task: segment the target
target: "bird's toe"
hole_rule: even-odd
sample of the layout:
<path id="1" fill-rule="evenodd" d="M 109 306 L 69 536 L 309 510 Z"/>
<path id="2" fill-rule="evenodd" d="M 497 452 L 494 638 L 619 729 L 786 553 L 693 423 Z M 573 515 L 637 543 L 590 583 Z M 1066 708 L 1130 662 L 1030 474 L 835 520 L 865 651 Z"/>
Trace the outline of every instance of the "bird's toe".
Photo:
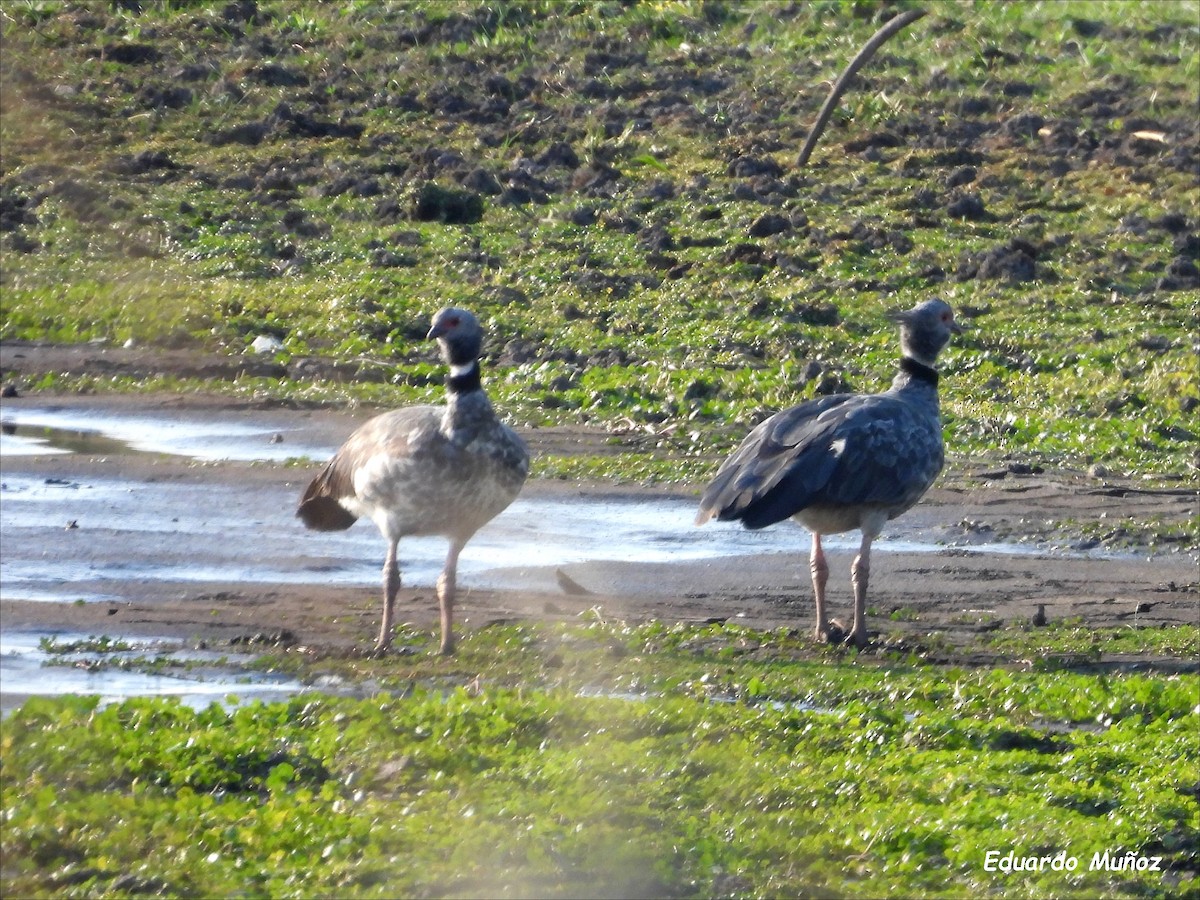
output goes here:
<path id="1" fill-rule="evenodd" d="M 845 641 L 847 632 L 843 624 L 836 619 L 830 621 L 822 628 L 819 624 L 815 631 L 815 637 L 817 641 L 832 644 L 839 644 Z"/>
<path id="2" fill-rule="evenodd" d="M 847 644 L 855 647 L 860 650 L 865 649 L 869 642 L 868 637 L 865 631 L 854 630 L 844 635 L 843 642 Z"/>

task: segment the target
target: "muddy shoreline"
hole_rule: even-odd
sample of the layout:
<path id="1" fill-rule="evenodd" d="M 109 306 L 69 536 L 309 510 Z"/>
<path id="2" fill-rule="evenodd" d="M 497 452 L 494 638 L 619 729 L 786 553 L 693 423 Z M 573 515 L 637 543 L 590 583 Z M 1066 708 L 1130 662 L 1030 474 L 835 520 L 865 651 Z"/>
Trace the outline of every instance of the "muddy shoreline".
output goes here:
<path id="1" fill-rule="evenodd" d="M 1042 609 L 1048 622 L 1071 620 L 1088 627 L 1156 627 L 1198 621 L 1200 606 L 1195 550 L 1178 546 L 1153 552 L 1078 553 L 1067 543 L 1031 543 L 1019 552 L 995 552 L 967 545 L 917 552 L 878 552 L 873 556 L 870 627 L 875 645 L 920 644 L 934 634 L 940 647 L 965 646 L 982 631 L 1033 620 Z M 613 619 L 696 622 L 729 619 L 753 628 L 811 628 L 813 614 L 807 572 L 807 534 L 785 523 L 794 536 L 794 551 L 666 562 L 584 561 L 561 567 L 570 580 L 555 586 L 557 571 L 541 572 L 527 559 L 512 562 L 532 575 L 529 588 L 496 590 L 463 583 L 458 618 L 467 630 L 500 621 L 567 621 L 586 613 Z M 377 628 L 380 600 L 375 585 L 275 584 L 237 580 L 148 581 L 105 580 L 103 601 L 68 603 L 0 598 L 0 621 L 6 631 L 80 632 L 113 636 L 153 636 L 231 647 L 280 638 L 321 652 L 354 653 L 369 648 Z M 904 517 L 910 527 L 969 532 L 1001 528 L 1011 540 L 1046 538 L 1046 522 L 1112 520 L 1134 529 L 1138 521 L 1194 517 L 1196 498 L 1185 490 L 1152 490 L 1065 473 L 980 478 L 980 466 L 952 466 L 921 504 Z M 297 493 L 319 465 L 196 461 L 162 454 L 74 454 L 6 456 L 3 476 L 40 479 L 135 478 L 208 490 L 258 487 Z M 43 395 L 4 400 L 4 416 L 11 420 L 32 405 L 263 422 L 312 443 L 333 445 L 372 410 L 269 408 L 204 396 L 117 396 L 49 397 Z M 538 479 L 527 486 L 526 496 L 694 498 L 699 488 L 663 490 L 654 486 L 587 484 Z M 526 433 L 535 452 L 590 452 L 598 445 L 611 446 L 599 431 L 551 429 Z M 417 587 L 401 591 L 398 620 L 426 630 L 436 627 L 436 602 L 432 589 Z M 831 553 L 830 599 L 835 615 L 848 613 L 850 549 Z M 186 551 L 202 562 L 214 547 L 194 540 Z M 128 549 L 153 552 L 162 535 L 146 534 L 147 547 Z M 976 658 L 955 659 L 952 650 L 945 661 L 970 665 Z M 1177 665 L 1180 661 L 1144 659 L 1145 664 Z M 296 532 L 297 553 L 308 538 Z"/>

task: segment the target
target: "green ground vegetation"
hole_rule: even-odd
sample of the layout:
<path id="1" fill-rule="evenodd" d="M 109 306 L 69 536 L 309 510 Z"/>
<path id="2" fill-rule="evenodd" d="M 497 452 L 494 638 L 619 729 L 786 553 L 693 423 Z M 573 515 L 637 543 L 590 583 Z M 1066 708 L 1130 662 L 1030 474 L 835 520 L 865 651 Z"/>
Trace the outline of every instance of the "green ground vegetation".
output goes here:
<path id="1" fill-rule="evenodd" d="M 242 353 L 257 334 L 277 335 L 290 376 L 254 387 L 260 396 L 383 405 L 436 399 L 441 379 L 422 333 L 433 309 L 452 302 L 478 309 L 491 331 L 489 389 L 516 423 L 630 426 L 655 434 L 659 452 L 697 459 L 701 475 L 761 416 L 826 389 L 877 390 L 889 381 L 897 349 L 883 312 L 937 294 L 956 304 L 971 331 L 944 356 L 947 435 L 951 456 L 1001 455 L 1080 467 L 1099 462 L 1117 474 L 1184 475 L 1194 464 L 1199 396 L 1194 342 L 1200 293 L 1187 271 L 1197 255 L 1197 3 L 928 3 L 929 14 L 888 43 L 846 94 L 808 169 L 794 160 L 832 80 L 892 8 L 878 3 L 209 3 L 90 4 L 34 1 L 3 5 L 3 189 L 5 220 L 0 337 Z M 290 367 L 306 355 L 383 362 L 391 382 L 331 386 Z M 145 389 L 146 382 L 48 375 L 43 385 L 67 390 Z M 980 259 L 1009 247 L 1027 255 L 1032 269 L 970 275 Z M 785 221 L 779 233 L 751 233 L 766 214 Z M 244 393 L 246 384 L 203 382 L 188 388 Z"/>
<path id="2" fill-rule="evenodd" d="M 933 666 L 912 654 L 874 660 L 833 649 L 817 657 L 794 632 L 763 633 L 735 626 L 628 625 L 598 621 L 573 626 L 497 626 L 465 634 L 459 657 L 428 657 L 425 634 L 406 636 L 417 657 L 291 661 L 298 674 L 371 678 L 386 688 L 365 700 L 309 693 L 287 701 L 193 710 L 173 700 L 137 699 L 100 708 L 93 697 L 32 700 L 0 724 L 3 757 L 5 894 L 16 896 L 631 896 L 844 896 L 1183 897 L 1200 886 L 1196 785 L 1200 777 L 1200 690 L 1194 676 L 1063 667 L 1051 671 Z M 984 869 L 989 849 L 1022 857 L 1064 854 L 1079 861 L 1074 871 L 997 872 Z M 1127 630 L 1122 647 L 1197 652 L 1196 628 Z M 1162 872 L 1113 871 L 1092 866 L 1105 853 L 1161 858 Z M 1041 638 L 1016 630 L 1003 637 L 1011 653 L 1039 652 Z"/>

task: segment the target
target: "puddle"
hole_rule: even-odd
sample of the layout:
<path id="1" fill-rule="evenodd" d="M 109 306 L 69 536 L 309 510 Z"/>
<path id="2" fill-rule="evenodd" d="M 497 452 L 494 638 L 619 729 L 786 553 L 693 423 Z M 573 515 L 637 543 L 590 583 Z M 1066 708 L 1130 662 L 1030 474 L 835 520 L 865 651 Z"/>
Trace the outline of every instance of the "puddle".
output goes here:
<path id="1" fill-rule="evenodd" d="M 293 513 L 309 473 L 278 469 L 278 479 L 226 477 L 175 475 L 136 478 L 73 475 L 65 463 L 54 478 L 22 469 L 22 459 L 45 454 L 167 454 L 199 460 L 269 461 L 304 455 L 321 461 L 336 449 L 306 443 L 303 431 L 295 428 L 273 444 L 277 429 L 218 419 L 180 420 L 57 408 L 5 408 L 2 414 L 0 500 L 0 599 L 46 602 L 119 602 L 131 589 L 149 584 L 231 583 L 377 586 L 385 544 L 369 520 L 337 534 L 306 531 Z M 695 498 L 623 498 L 539 493 L 535 484 L 471 540 L 459 564 L 461 586 L 557 591 L 559 569 L 592 593 L 679 591 L 666 570 L 683 561 L 705 561 L 706 577 L 752 580 L 753 563 L 783 552 L 805 559 L 809 541 L 803 529 L 787 525 L 752 533 L 733 522 L 694 527 Z M 143 694 L 172 694 L 202 705 L 228 695 L 288 694 L 301 686 L 222 668 L 203 678 L 203 666 L 165 675 L 108 668 L 97 671 L 41 666 L 47 655 L 37 647 L 40 635 L 10 634 L 0 629 L 0 678 L 5 699 L 27 693 L 96 693 L 107 699 Z M 400 546 L 405 587 L 433 587 L 442 565 L 447 544 L 440 538 L 408 538 Z M 944 526 L 922 527 L 920 516 L 909 516 L 876 545 L 880 551 L 946 551 Z M 966 552 L 1045 553 L 1045 549 L 1021 545 L 973 544 Z M 830 551 L 857 549 L 857 534 L 829 538 Z M 736 568 L 725 564 L 734 556 L 743 560 Z"/>
<path id="2" fill-rule="evenodd" d="M 320 533 L 305 530 L 293 514 L 302 483 L 220 484 L 89 477 L 73 480 L 6 471 L 0 484 L 0 532 L 5 546 L 0 566 L 0 598 L 67 602 L 111 600 L 114 582 L 242 582 L 264 584 L 376 585 L 385 546 L 374 525 L 364 519 L 346 532 Z M 590 497 L 538 496 L 530 491 L 480 531 L 469 544 L 458 567 L 462 584 L 484 587 L 556 590 L 556 569 L 569 565 L 610 563 L 619 567 L 806 551 L 808 541 L 801 529 L 787 526 L 753 533 L 732 522 L 693 527 L 695 503 L 687 498 L 614 499 Z M 408 587 L 433 587 L 444 562 L 444 539 L 407 537 L 401 544 L 403 580 Z M 879 541 L 879 550 L 936 551 L 944 547 L 914 535 Z M 829 550 L 857 548 L 855 535 L 842 535 L 826 541 Z M 601 593 L 604 585 L 584 584 Z"/>
<path id="3" fill-rule="evenodd" d="M 98 455 L 141 453 L 183 456 L 202 461 L 280 461 L 297 457 L 326 458 L 337 448 L 297 441 L 300 429 L 253 425 L 214 418 L 197 421 L 54 407 L 15 407 L 8 405 L 0 415 L 0 455 L 11 456 L 50 453 L 76 453 Z"/>
<path id="4" fill-rule="evenodd" d="M 298 681 L 241 668 L 251 657 L 182 649 L 178 641 L 143 639 L 129 642 L 130 649 L 51 654 L 43 646 L 43 639 L 62 644 L 84 640 L 89 636 L 70 633 L 0 632 L 0 710 L 7 714 L 30 695 L 98 694 L 104 704 L 135 696 L 172 696 L 195 708 L 203 708 L 215 701 L 228 705 L 260 699 L 265 700 L 286 698 L 304 689 Z M 120 667 L 122 661 L 162 657 L 190 664 L 169 667 L 169 674 L 157 674 Z"/>
<path id="5" fill-rule="evenodd" d="M 16 426 L 6 424 L 0 427 L 0 457 L 27 456 L 54 454 L 67 454 L 73 451 L 60 446 L 55 446 L 50 439 L 44 436 L 39 437 L 29 429 L 20 429 Z"/>
<path id="6" fill-rule="evenodd" d="M 48 407 L 4 409 L 3 479 L 0 485 L 0 529 L 4 542 L 0 589 L 1 598 L 64 602 L 112 600 L 112 582 L 243 582 L 289 584 L 376 585 L 384 548 L 375 526 L 364 520 L 345 533 L 308 533 L 293 516 L 303 484 L 281 470 L 279 482 L 224 483 L 103 478 L 52 478 L 20 472 L 19 460 L 30 453 L 167 453 L 202 460 L 276 460 L 301 453 L 323 460 L 334 448 L 303 444 L 294 434 L 279 444 L 269 443 L 276 429 L 220 420 L 181 420 Z M 781 553 L 807 553 L 808 538 L 801 529 L 786 525 L 753 533 L 732 522 L 694 527 L 695 499 L 671 497 L 624 499 L 538 494 L 529 490 L 471 540 L 459 566 L 464 584 L 495 588 L 557 589 L 556 568 L 610 563 L 615 567 Z M 403 576 L 406 586 L 432 587 L 444 562 L 445 542 L 438 538 L 408 538 L 401 544 Z M 876 544 L 880 551 L 943 552 L 948 545 L 937 529 L 918 530 L 911 515 Z M 1034 546 L 976 543 L 970 551 L 1014 553 L 1045 552 Z M 828 537 L 830 551 L 857 549 L 856 533 Z M 603 593 L 605 585 L 589 584 L 588 589 Z"/>

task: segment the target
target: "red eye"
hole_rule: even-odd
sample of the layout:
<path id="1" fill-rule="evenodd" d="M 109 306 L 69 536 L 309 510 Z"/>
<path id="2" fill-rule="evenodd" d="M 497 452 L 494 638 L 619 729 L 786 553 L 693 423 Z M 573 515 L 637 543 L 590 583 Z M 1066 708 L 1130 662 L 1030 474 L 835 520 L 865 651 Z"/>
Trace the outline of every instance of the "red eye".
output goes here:
<path id="1" fill-rule="evenodd" d="M 460 323 L 460 318 L 456 316 L 452 317 L 448 320 L 448 324 L 450 328 L 458 327 Z"/>

